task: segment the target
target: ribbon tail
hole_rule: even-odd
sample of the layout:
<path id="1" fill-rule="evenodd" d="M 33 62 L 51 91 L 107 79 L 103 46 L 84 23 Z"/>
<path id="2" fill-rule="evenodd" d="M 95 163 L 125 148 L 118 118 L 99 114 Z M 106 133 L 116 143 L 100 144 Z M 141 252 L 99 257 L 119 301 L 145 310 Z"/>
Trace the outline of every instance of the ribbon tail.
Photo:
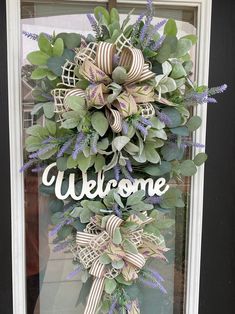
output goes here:
<path id="1" fill-rule="evenodd" d="M 92 285 L 88 298 L 86 307 L 84 313 L 85 314 L 95 314 L 98 306 L 100 302 L 102 295 L 104 287 L 104 282 L 105 278 L 104 277 L 102 278 L 95 278 Z"/>
<path id="2" fill-rule="evenodd" d="M 110 126 L 115 133 L 117 133 L 121 132 L 122 128 L 122 119 L 120 114 L 118 110 L 112 109 L 110 109 L 106 108 L 106 116 L 109 122 Z"/>

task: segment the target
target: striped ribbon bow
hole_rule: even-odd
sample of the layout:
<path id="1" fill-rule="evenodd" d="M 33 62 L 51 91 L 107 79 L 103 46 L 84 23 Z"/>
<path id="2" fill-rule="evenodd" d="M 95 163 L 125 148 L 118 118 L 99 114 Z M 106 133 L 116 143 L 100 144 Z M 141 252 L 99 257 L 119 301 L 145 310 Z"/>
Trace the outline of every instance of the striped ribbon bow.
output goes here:
<path id="1" fill-rule="evenodd" d="M 138 278 L 138 272 L 145 264 L 145 257 L 139 253 L 135 254 L 125 251 L 122 246 L 122 243 L 118 245 L 114 245 L 113 240 L 116 230 L 118 230 L 124 221 L 118 217 L 114 215 L 109 216 L 104 228 L 99 227 L 101 225 L 98 221 L 101 217 L 96 215 L 87 226 L 84 232 L 77 232 L 76 241 L 78 248 L 77 256 L 84 268 L 89 269 L 89 273 L 95 277 L 88 298 L 84 314 L 92 314 L 96 313 L 97 308 L 101 299 L 104 287 L 105 278 L 113 279 L 120 274 L 122 270 L 113 268 L 111 265 L 105 265 L 100 262 L 100 258 L 104 252 L 112 252 L 113 256 L 115 254 L 124 261 L 125 267 L 130 271 L 132 268 L 132 274 L 134 274 L 134 278 L 130 278 L 129 280 Z M 154 219 L 147 217 L 143 223 L 137 216 L 133 215 L 128 218 L 128 220 L 139 224 L 139 229 L 126 236 L 138 249 L 143 243 L 143 225 L 150 223 Z"/>
<path id="2" fill-rule="evenodd" d="M 111 75 L 114 69 L 114 58 L 116 49 L 115 45 L 105 42 L 99 42 L 97 46 L 96 52 L 93 57 L 93 60 L 86 58 L 80 69 L 80 74 L 90 82 L 94 83 L 87 90 L 87 97 L 88 105 L 91 107 L 101 108 L 105 105 L 106 116 L 113 131 L 117 133 L 122 130 L 122 117 L 130 116 L 138 111 L 138 104 L 154 101 L 154 92 L 153 87 L 149 85 L 139 86 L 135 83 L 140 83 L 145 81 L 154 77 L 155 75 L 149 68 L 149 64 L 145 63 L 141 50 L 131 47 L 124 47 L 121 52 L 120 60 L 118 65 L 126 69 L 127 71 L 125 80 L 116 95 L 114 93 L 110 102 L 110 89 L 109 87 L 112 82 Z"/>

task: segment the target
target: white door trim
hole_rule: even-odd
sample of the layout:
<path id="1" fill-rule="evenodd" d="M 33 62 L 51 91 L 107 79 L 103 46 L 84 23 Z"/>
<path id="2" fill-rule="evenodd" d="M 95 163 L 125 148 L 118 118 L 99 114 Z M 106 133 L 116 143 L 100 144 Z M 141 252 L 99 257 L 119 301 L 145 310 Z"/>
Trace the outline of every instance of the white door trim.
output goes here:
<path id="1" fill-rule="evenodd" d="M 20 0 L 7 0 L 7 13 L 8 69 L 9 116 L 10 152 L 11 159 L 10 163 L 11 171 L 11 202 L 12 224 L 12 260 L 13 294 L 13 314 L 26 314 L 26 289 L 25 280 L 26 276 L 25 263 L 25 227 L 24 204 L 24 188 L 23 175 L 18 172 L 23 163 L 22 120 L 21 95 L 20 91 L 21 81 L 20 71 L 21 41 L 20 6 Z M 190 214 L 188 248 L 188 262 L 186 296 L 186 314 L 198 314 L 200 270 L 201 248 L 203 203 L 204 168 L 200 167 L 199 171 L 194 177 L 192 181 Z M 197 25 L 199 40 L 197 51 L 197 63 L 198 83 L 207 85 L 208 81 L 209 65 L 210 39 L 211 11 L 212 0 L 177 0 L 165 1 L 155 1 L 156 5 L 171 6 L 192 6 L 198 9 L 198 25 Z M 207 105 L 196 107 L 196 114 L 201 115 L 203 122 L 202 127 L 195 133 L 195 141 L 201 143 L 205 143 L 206 129 Z M 125 0 L 118 0 L 118 3 L 145 3 L 145 1 Z M 194 154 L 196 154 L 200 149 L 195 149 Z"/>

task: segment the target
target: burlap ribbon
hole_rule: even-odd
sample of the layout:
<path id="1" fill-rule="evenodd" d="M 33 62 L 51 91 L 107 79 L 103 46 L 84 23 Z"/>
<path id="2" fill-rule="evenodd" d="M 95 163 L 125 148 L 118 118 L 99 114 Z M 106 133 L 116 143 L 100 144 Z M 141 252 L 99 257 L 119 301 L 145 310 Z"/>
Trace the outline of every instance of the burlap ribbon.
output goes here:
<path id="1" fill-rule="evenodd" d="M 116 252 L 117 256 L 121 257 L 125 264 L 125 268 L 131 267 L 135 269 L 136 274 L 135 278 L 138 277 L 137 273 L 145 264 L 145 259 L 144 255 L 127 252 L 123 249 L 122 244 L 118 245 L 113 245 L 113 238 L 116 230 L 121 226 L 124 221 L 112 214 L 107 221 L 104 228 L 100 228 L 100 223 L 95 222 L 98 216 L 89 223 L 84 231 L 85 232 L 77 232 L 76 240 L 78 247 L 78 251 L 77 256 L 81 264 L 87 269 L 89 269 L 90 274 L 95 277 L 88 298 L 84 314 L 94 314 L 101 299 L 104 288 L 104 284 L 105 278 L 115 278 L 121 271 L 114 268 L 109 268 L 105 265 L 101 263 L 99 259 L 104 252 L 111 251 Z M 146 220 L 144 221 L 140 220 L 137 216 L 133 215 L 126 220 L 139 224 L 138 230 L 134 231 L 126 237 L 138 248 L 144 243 L 142 238 L 144 234 L 143 229 L 143 225 L 150 223 L 153 219 L 146 216 Z"/>
<path id="2" fill-rule="evenodd" d="M 138 111 L 138 104 L 151 102 L 154 101 L 154 91 L 152 86 L 146 85 L 139 86 L 135 83 L 140 83 L 154 77 L 155 75 L 149 68 L 149 64 L 145 63 L 141 50 L 131 47 L 124 47 L 121 52 L 119 63 L 119 65 L 127 70 L 127 76 L 125 81 L 122 86 L 122 91 L 114 99 L 111 103 L 108 97 L 110 92 L 109 85 L 112 81 L 111 77 L 114 67 L 114 59 L 116 48 L 114 44 L 103 42 L 97 44 L 95 53 L 91 54 L 89 50 L 89 57 L 83 59 L 86 52 L 85 48 L 77 54 L 76 59 L 79 63 L 80 54 L 82 59 L 81 61 L 80 74 L 90 82 L 92 83 L 86 91 L 86 96 L 89 107 L 101 108 L 105 106 L 106 115 L 113 131 L 117 133 L 121 131 L 122 127 L 122 118 L 132 115 Z"/>

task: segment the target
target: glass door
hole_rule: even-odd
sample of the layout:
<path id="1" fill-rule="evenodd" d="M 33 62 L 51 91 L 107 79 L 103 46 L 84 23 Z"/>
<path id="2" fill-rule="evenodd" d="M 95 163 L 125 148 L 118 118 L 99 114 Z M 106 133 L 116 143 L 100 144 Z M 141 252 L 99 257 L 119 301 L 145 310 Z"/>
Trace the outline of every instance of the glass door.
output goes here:
<path id="1" fill-rule="evenodd" d="M 83 313 L 91 285 L 90 279 L 83 285 L 86 280 L 85 275 L 78 271 L 74 262 L 74 257 L 66 235 L 66 229 L 75 228 L 69 224 L 61 231 L 61 240 L 53 223 L 53 215 L 63 210 L 64 203 L 54 198 L 54 190 L 46 187 L 42 184 L 42 174 L 43 168 L 36 167 L 24 171 L 25 226 L 26 250 L 26 290 L 27 314 L 68 314 Z M 43 95 L 36 91 L 43 90 L 44 85 L 37 89 L 37 81 L 31 79 L 31 75 L 34 68 L 27 60 L 27 54 L 37 49 L 37 40 L 40 33 L 50 36 L 60 33 L 76 32 L 86 36 L 90 33 L 90 24 L 86 14 L 92 13 L 95 6 L 100 5 L 108 8 L 109 1 L 34 1 L 21 1 L 21 85 L 22 97 L 21 101 L 22 115 L 23 140 L 24 144 L 29 136 L 26 131 L 28 127 L 38 124 L 44 125 L 45 121 L 38 115 L 37 106 L 35 108 L 35 99 L 48 97 L 48 101 L 53 101 L 46 89 Z M 191 194 L 192 188 L 190 179 L 186 178 L 184 181 L 171 180 L 169 185 L 179 187 L 184 195 L 186 205 L 174 210 L 162 212 L 159 217 L 162 221 L 161 228 L 166 241 L 166 247 L 170 249 L 166 254 L 167 262 L 154 261 L 152 267 L 156 267 L 164 280 L 164 288 L 167 292 L 159 290 L 153 290 L 148 287 L 141 287 L 138 296 L 143 313 L 150 314 L 154 313 L 165 314 L 181 314 L 186 312 L 186 304 L 188 252 L 188 242 L 190 231 Z M 154 22 L 157 23 L 165 19 L 175 18 L 180 37 L 190 34 L 198 34 L 198 9 L 197 5 L 182 6 L 174 4 L 167 4 L 155 5 L 155 13 Z M 136 20 L 146 6 L 142 1 L 125 1 L 121 2 L 117 1 L 116 6 L 120 13 L 121 18 L 123 21 L 131 9 L 136 8 L 131 17 L 131 22 Z M 194 64 L 192 71 L 192 80 L 198 78 L 198 60 L 197 47 L 190 51 Z M 186 155 L 192 156 L 192 146 L 187 146 Z M 24 150 L 25 162 L 29 154 Z M 188 138 L 189 143 L 192 138 Z"/>

